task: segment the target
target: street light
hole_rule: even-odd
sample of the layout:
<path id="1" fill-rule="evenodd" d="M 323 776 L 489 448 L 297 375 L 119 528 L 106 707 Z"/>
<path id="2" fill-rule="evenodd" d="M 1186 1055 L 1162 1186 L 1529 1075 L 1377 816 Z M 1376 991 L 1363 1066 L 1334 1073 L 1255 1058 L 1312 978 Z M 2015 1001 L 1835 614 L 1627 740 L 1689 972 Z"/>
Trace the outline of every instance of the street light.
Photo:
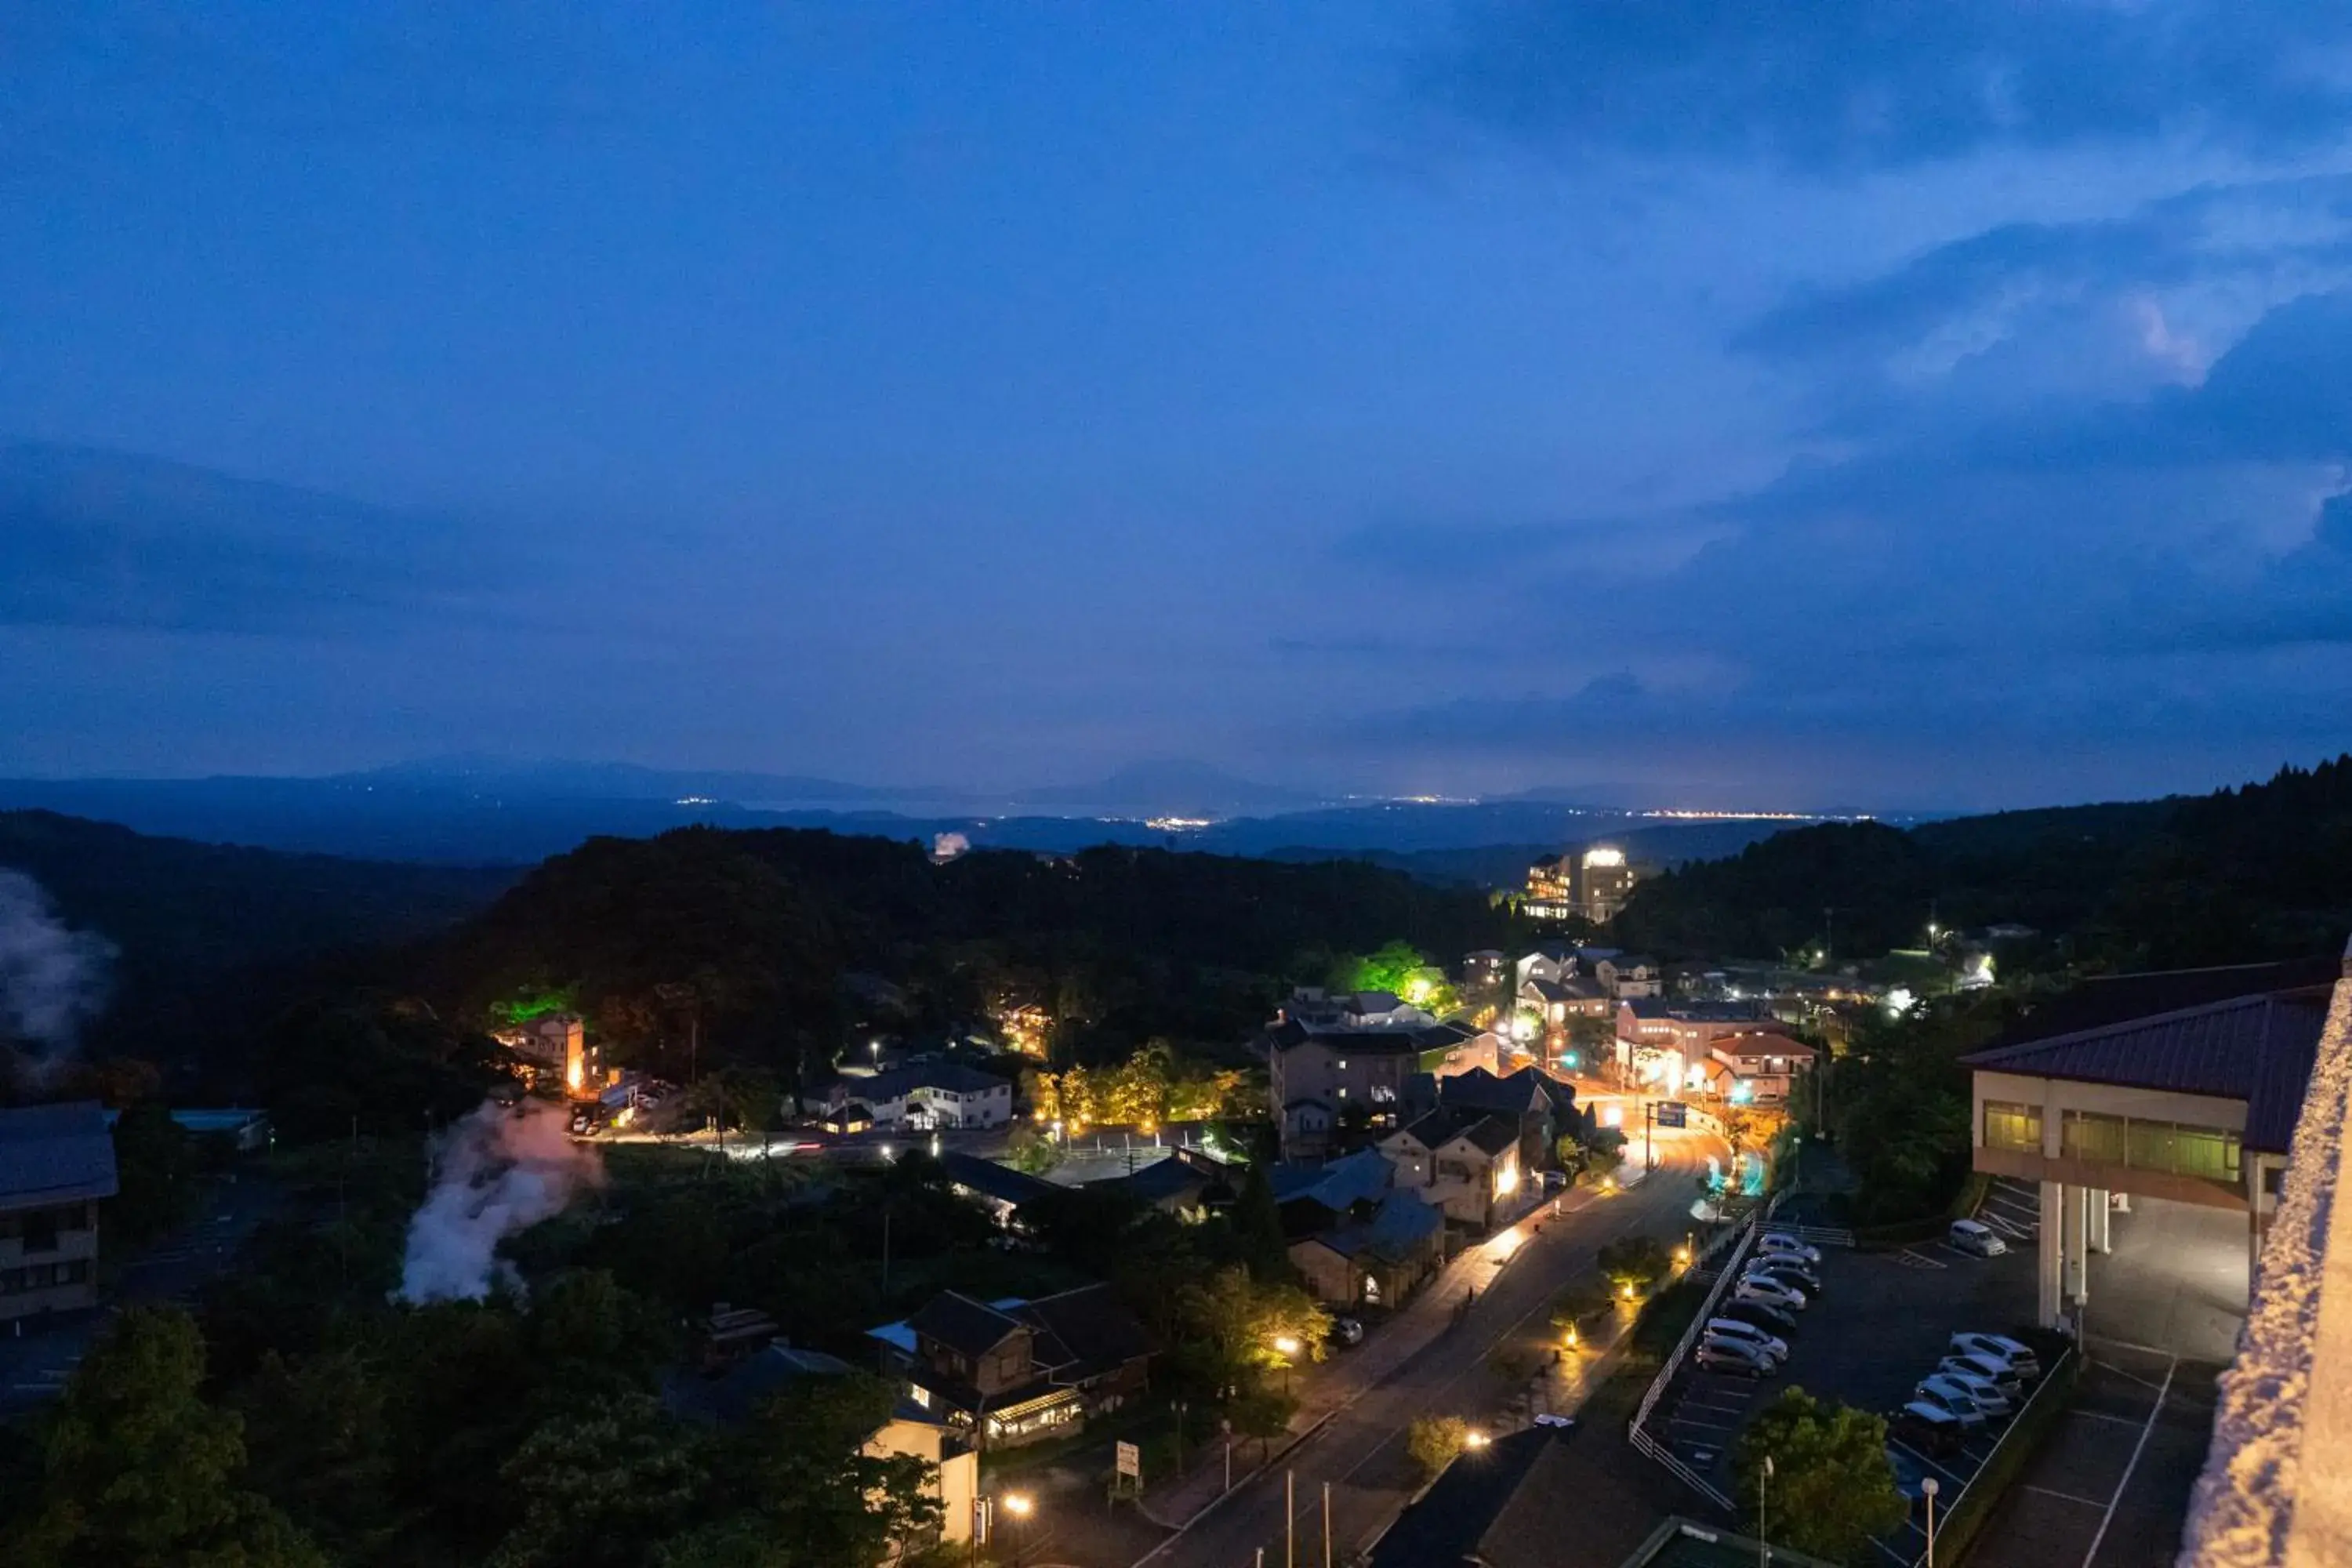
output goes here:
<path id="1" fill-rule="evenodd" d="M 1939 1489 L 1938 1480 L 1932 1476 L 1922 1479 L 1922 1493 L 1925 1500 L 1927 1544 L 1926 1568 L 1934 1568 L 1935 1539 L 1935 1501 Z"/>
<path id="2" fill-rule="evenodd" d="M 1013 1568 L 1020 1568 L 1027 1533 L 1026 1523 L 1034 1507 L 1032 1499 L 1025 1493 L 1007 1493 L 1003 1500 L 1003 1507 L 1016 1522 L 1013 1533 Z"/>
<path id="3" fill-rule="evenodd" d="M 1474 1450 L 1486 1447 L 1490 1439 L 1481 1431 L 1473 1429 L 1467 1432 L 1465 1437 L 1465 1447 Z"/>
<path id="4" fill-rule="evenodd" d="M 1284 1392 L 1286 1398 L 1291 1392 L 1291 1367 L 1302 1346 L 1297 1339 L 1287 1335 L 1278 1337 L 1273 1342 L 1275 1350 L 1284 1357 L 1283 1369 L 1285 1373 Z"/>
<path id="5" fill-rule="evenodd" d="M 1759 1477 L 1759 1568 L 1769 1568 L 1769 1556 L 1766 1523 L 1767 1483 L 1774 1476 L 1775 1468 L 1772 1458 L 1769 1454 L 1764 1457 Z"/>

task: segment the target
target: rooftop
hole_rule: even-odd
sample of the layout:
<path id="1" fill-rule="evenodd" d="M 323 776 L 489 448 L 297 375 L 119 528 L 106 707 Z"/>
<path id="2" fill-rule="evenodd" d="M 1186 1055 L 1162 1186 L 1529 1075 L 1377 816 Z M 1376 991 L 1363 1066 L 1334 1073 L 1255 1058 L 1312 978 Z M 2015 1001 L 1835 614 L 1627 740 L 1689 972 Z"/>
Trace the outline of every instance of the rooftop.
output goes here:
<path id="1" fill-rule="evenodd" d="M 992 1160 L 964 1152 L 950 1151 L 940 1155 L 940 1163 L 950 1182 L 999 1202 L 1016 1205 L 1057 1190 L 1055 1184 Z"/>
<path id="2" fill-rule="evenodd" d="M 1473 1106 L 1443 1107 L 1421 1118 L 1401 1130 L 1402 1135 L 1408 1135 L 1433 1152 L 1457 1141 L 1466 1141 L 1487 1154 L 1498 1154 L 1518 1142 L 1519 1128 L 1502 1118 Z"/>
<path id="3" fill-rule="evenodd" d="M 95 1101 L 78 1101 L 0 1110 L 0 1206 L 17 1208 L 110 1197 L 118 1192 L 115 1155 L 103 1109 Z"/>
<path id="4" fill-rule="evenodd" d="M 2244 1100 L 2248 1105 L 2244 1146 L 2267 1152 L 2285 1153 L 2301 1109 L 2326 1016 L 2325 993 L 2295 992 L 2238 997 L 1979 1051 L 1961 1059 L 1969 1068 L 2026 1076 L 2106 1083 Z"/>

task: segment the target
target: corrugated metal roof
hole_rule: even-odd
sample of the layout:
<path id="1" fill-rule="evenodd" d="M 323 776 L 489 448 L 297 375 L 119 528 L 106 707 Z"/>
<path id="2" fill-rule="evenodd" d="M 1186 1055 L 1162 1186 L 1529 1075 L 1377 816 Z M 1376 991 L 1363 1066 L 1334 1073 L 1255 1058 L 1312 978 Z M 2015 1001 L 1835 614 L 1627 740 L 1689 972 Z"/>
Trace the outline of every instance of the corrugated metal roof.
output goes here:
<path id="1" fill-rule="evenodd" d="M 114 1150 L 102 1108 L 96 1101 L 79 1101 L 0 1110 L 0 1205 L 14 1208 L 114 1196 L 118 1190 Z"/>
<path id="2" fill-rule="evenodd" d="M 2244 1145 L 2263 1152 L 2285 1152 L 2308 1081 L 2325 1015 L 2325 1007 L 2301 996 L 2256 995 L 2225 1000 L 1976 1053 L 1962 1059 L 1969 1068 L 2240 1100 L 2249 1104 Z"/>

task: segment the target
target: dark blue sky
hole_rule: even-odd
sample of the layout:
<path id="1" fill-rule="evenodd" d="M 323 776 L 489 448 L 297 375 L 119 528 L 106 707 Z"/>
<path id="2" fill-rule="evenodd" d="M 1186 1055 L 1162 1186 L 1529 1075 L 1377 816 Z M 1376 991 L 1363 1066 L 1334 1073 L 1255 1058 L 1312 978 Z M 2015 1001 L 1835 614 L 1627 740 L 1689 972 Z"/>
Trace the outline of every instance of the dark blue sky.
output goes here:
<path id="1" fill-rule="evenodd" d="M 2193 0 L 1906 6 L 1865 0 L 1488 4 L 801 5 L 98 4 L 16 9 L 0 41 L 0 772 L 325 771 L 461 750 L 1011 785 L 1182 754 L 1278 782 L 1455 793 L 1627 780 L 1752 805 L 2012 804 L 2210 786 L 2352 745 L 2352 56 L 2336 6 Z"/>

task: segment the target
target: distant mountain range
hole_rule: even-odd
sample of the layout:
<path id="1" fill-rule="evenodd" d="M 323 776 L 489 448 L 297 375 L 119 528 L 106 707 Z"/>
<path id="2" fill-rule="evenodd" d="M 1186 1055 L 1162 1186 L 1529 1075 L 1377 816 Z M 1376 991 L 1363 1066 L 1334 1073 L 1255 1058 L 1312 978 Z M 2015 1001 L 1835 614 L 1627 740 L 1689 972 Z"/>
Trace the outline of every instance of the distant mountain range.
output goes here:
<path id="1" fill-rule="evenodd" d="M 1152 844 L 1247 856 L 1384 858 L 1435 880 L 1517 881 L 1530 846 L 1558 850 L 1606 838 L 1660 863 L 1733 851 L 1799 820 L 1682 821 L 1530 795 L 1472 803 L 1332 796 L 1239 778 L 1197 762 L 1141 762 L 1095 782 L 992 794 L 936 785 L 868 785 L 810 775 L 651 768 L 624 763 L 452 757 L 319 778 L 217 777 L 185 780 L 0 780 L 0 809 L 47 808 L 188 839 L 368 858 L 460 865 L 522 865 L 562 852 L 593 836 L 645 837 L 691 822 L 734 827 L 810 826 L 928 842 L 935 834 L 960 833 L 974 845 L 1065 852 L 1099 843 Z"/>

